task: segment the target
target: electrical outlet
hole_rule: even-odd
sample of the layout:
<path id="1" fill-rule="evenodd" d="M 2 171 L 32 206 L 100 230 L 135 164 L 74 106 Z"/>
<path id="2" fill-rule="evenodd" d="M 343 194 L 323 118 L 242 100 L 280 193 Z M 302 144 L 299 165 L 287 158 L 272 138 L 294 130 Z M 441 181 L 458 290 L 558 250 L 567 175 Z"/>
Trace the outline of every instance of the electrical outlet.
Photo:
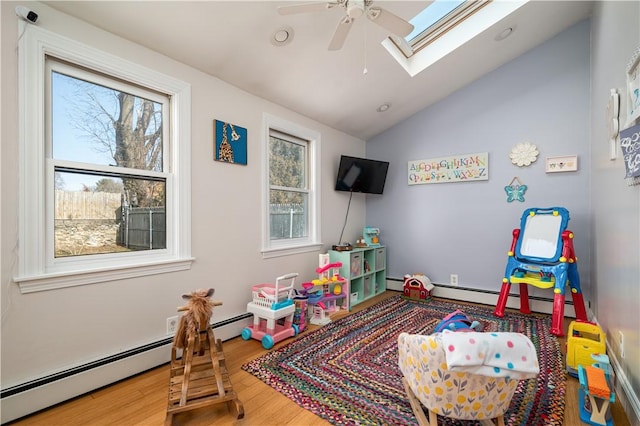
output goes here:
<path id="1" fill-rule="evenodd" d="M 450 277 L 450 284 L 453 286 L 458 286 L 458 275 L 456 274 L 451 274 Z"/>
<path id="2" fill-rule="evenodd" d="M 179 316 L 174 316 L 172 317 L 168 317 L 166 320 L 166 334 L 169 335 L 173 335 L 176 333 L 179 323 Z"/>
<path id="3" fill-rule="evenodd" d="M 622 331 L 618 331 L 619 335 L 619 342 L 620 356 L 623 360 L 625 358 L 624 345 L 624 335 Z"/>

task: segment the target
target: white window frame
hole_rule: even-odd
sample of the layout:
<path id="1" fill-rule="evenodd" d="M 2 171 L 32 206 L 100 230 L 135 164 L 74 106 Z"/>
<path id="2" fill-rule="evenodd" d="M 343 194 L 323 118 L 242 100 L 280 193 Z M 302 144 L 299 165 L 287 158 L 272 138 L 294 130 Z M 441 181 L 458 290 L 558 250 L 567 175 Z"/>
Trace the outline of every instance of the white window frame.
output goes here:
<path id="1" fill-rule="evenodd" d="M 193 260 L 191 256 L 191 208 L 190 155 L 191 89 L 189 84 L 35 26 L 20 23 L 19 31 L 25 31 L 19 43 L 19 179 L 19 251 L 18 274 L 14 279 L 24 293 L 116 280 L 189 269 Z M 56 260 L 53 253 L 53 223 L 49 210 L 53 209 L 53 162 L 48 157 L 47 142 L 45 81 L 47 77 L 46 62 L 48 56 L 168 95 L 171 99 L 170 106 L 169 141 L 164 148 L 164 155 L 168 157 L 167 198 L 167 249 L 73 257 Z"/>
<path id="2" fill-rule="evenodd" d="M 409 58 L 458 25 L 478 10 L 491 2 L 493 0 L 466 0 L 463 4 L 436 22 L 409 41 L 401 37 L 394 35 L 389 37 L 406 58 Z"/>
<path id="3" fill-rule="evenodd" d="M 386 38 L 381 44 L 387 51 L 405 70 L 412 77 L 439 61 L 450 53 L 481 34 L 493 25 L 509 16 L 528 3 L 531 0 L 513 1 L 490 1 L 486 2 L 486 7 L 480 7 L 467 16 L 462 20 L 442 33 L 428 44 L 428 48 L 421 49 L 408 57 L 401 51 L 399 45 L 407 42 L 402 39 L 391 40 L 394 36 Z"/>
<path id="4" fill-rule="evenodd" d="M 262 223 L 263 243 L 262 252 L 263 258 L 268 258 L 320 250 L 322 246 L 320 239 L 320 184 L 319 165 L 321 141 L 321 133 L 283 119 L 264 113 L 263 122 L 263 183 L 264 181 L 262 200 L 263 219 Z M 269 196 L 270 192 L 269 171 L 269 138 L 271 130 L 290 135 L 304 141 L 308 141 L 307 150 L 308 163 L 306 173 L 308 180 L 308 234 L 306 238 L 275 240 L 270 240 L 270 221 Z"/>

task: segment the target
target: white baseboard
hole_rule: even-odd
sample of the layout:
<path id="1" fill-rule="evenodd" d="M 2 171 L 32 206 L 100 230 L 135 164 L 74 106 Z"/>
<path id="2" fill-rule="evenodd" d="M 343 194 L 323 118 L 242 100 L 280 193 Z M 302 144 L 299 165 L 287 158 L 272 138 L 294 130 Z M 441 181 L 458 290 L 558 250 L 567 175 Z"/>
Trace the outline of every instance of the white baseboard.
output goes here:
<path id="1" fill-rule="evenodd" d="M 21 386 L 13 387 L 19 390 L 24 387 L 25 391 L 10 392 L 14 388 L 1 390 L 12 395 L 4 397 L 0 400 L 0 420 L 2 424 L 17 419 L 78 396 L 169 362 L 171 354 L 171 340 L 164 339 L 167 343 L 158 346 L 158 341 L 147 346 L 156 346 L 151 349 L 140 348 L 139 352 L 134 355 L 120 357 L 116 355 L 108 358 L 116 360 L 103 363 L 99 361 L 91 363 L 97 367 L 81 366 L 74 368 L 82 372 L 70 375 L 65 372 L 59 372 L 60 379 L 52 380 L 48 377 L 34 380 Z M 234 321 L 227 321 L 219 326 L 213 325 L 216 338 L 224 341 L 239 336 L 243 328 L 251 324 L 251 318 L 244 318 Z"/>
<path id="2" fill-rule="evenodd" d="M 435 287 L 433 291 L 433 296 L 462 301 L 489 305 L 494 307 L 498 301 L 499 292 L 470 289 L 462 287 L 456 287 L 433 283 Z M 535 312 L 551 314 L 553 310 L 553 299 L 530 298 L 529 303 L 530 309 Z M 396 279 L 387 279 L 387 289 L 403 292 L 403 282 Z M 507 300 L 507 308 L 519 309 L 520 305 L 519 296 L 509 296 Z M 575 311 L 572 303 L 565 303 L 565 316 L 575 318 Z"/>

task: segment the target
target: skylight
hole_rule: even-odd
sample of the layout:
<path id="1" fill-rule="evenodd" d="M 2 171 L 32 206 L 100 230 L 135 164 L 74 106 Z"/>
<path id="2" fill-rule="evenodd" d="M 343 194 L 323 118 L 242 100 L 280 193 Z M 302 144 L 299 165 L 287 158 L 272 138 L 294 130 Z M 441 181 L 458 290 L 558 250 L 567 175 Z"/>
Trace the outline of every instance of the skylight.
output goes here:
<path id="1" fill-rule="evenodd" d="M 432 3 L 412 19 L 409 22 L 414 25 L 414 31 L 404 38 L 409 44 L 423 32 L 428 30 L 442 20 L 453 11 L 465 3 L 465 0 L 459 0 L 455 1 L 449 0 L 436 0 Z"/>
<path id="2" fill-rule="evenodd" d="M 414 25 L 414 31 L 403 39 L 399 37 L 392 37 L 394 42 L 407 58 L 411 56 L 419 50 L 433 41 L 457 25 L 477 10 L 492 0 L 433 0 L 426 8 L 412 19 L 409 22 Z"/>
<path id="3" fill-rule="evenodd" d="M 494 32 L 504 31 L 507 18 L 528 3 L 536 0 L 430 0 L 425 10 L 412 19 L 411 23 L 418 29 L 405 38 L 393 35 L 383 40 L 382 45 L 387 51 L 405 70 L 412 77 L 438 62 L 500 22 L 504 23 L 496 28 Z"/>

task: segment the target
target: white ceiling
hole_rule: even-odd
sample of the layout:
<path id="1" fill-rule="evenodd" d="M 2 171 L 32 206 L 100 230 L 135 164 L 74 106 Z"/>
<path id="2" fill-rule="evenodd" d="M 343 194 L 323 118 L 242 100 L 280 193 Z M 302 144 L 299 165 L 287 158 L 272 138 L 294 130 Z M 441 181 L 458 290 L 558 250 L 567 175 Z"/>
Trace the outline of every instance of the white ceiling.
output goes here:
<path id="1" fill-rule="evenodd" d="M 415 76 L 411 78 L 380 44 L 388 34 L 380 27 L 362 17 L 354 23 L 344 47 L 338 51 L 328 51 L 327 47 L 344 9 L 338 8 L 318 13 L 282 16 L 277 13 L 277 6 L 293 3 L 285 1 L 44 1 L 47 5 L 217 77 L 252 94 L 271 101 L 356 137 L 367 140 L 416 113 L 589 16 L 592 2 L 535 0 L 526 4 L 510 16 Z M 424 8 L 428 1 L 374 1 L 376 6 L 382 7 L 407 20 Z M 272 33 L 283 25 L 291 27 L 295 34 L 293 41 L 285 46 L 277 47 L 270 43 Z M 515 25 L 517 30 L 501 43 L 494 40 L 499 31 Z M 379 113 L 376 108 L 383 103 L 393 104 L 387 112 Z M 365 62 L 368 72 L 364 75 Z"/>

